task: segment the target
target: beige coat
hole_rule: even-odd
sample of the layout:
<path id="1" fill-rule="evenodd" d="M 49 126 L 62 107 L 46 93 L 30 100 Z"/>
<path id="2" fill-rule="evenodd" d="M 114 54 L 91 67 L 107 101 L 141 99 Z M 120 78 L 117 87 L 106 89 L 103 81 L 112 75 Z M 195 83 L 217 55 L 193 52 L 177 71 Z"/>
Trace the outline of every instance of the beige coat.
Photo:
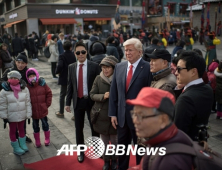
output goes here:
<path id="1" fill-rule="evenodd" d="M 47 60 L 50 62 L 58 62 L 59 52 L 58 51 L 58 47 L 57 43 L 51 40 L 48 41 L 50 42 L 48 42 L 50 54 L 51 54 L 49 59 Z"/>
<path id="2" fill-rule="evenodd" d="M 26 119 L 27 118 L 31 118 L 32 114 L 32 110 L 30 100 L 30 95 L 29 91 L 26 86 L 25 89 L 24 89 L 18 93 L 19 98 L 18 99 L 14 96 L 14 92 L 13 91 L 9 91 L 1 90 L 0 95 L 0 116 L 2 119 L 6 119 L 7 118 L 9 122 L 20 122 Z"/>

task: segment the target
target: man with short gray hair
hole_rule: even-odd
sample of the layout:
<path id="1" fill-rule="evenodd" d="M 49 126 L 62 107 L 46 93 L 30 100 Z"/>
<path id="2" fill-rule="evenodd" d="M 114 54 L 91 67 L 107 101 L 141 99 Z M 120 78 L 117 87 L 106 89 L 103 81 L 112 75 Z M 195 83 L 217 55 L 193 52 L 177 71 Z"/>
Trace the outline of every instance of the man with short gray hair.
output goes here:
<path id="1" fill-rule="evenodd" d="M 137 137 L 135 133 L 135 129 L 130 115 L 130 111 L 134 108 L 131 106 L 126 104 L 126 99 L 134 99 L 138 94 L 140 90 L 144 87 L 150 86 L 151 81 L 153 76 L 150 73 L 150 66 L 148 62 L 144 61 L 141 57 L 143 52 L 142 48 L 142 44 L 139 40 L 135 38 L 131 38 L 124 42 L 125 53 L 127 61 L 119 63 L 115 66 L 112 83 L 111 86 L 109 104 L 109 113 L 108 113 L 111 118 L 112 125 L 117 131 L 118 144 L 122 144 L 125 145 L 125 152 L 131 143 L 132 138 L 135 145 L 137 142 Z M 125 155 L 121 155 L 118 159 L 118 164 L 119 170 L 124 170 L 128 169 L 129 161 L 129 156 Z M 136 163 L 139 164 L 141 159 L 140 155 L 136 155 Z"/>

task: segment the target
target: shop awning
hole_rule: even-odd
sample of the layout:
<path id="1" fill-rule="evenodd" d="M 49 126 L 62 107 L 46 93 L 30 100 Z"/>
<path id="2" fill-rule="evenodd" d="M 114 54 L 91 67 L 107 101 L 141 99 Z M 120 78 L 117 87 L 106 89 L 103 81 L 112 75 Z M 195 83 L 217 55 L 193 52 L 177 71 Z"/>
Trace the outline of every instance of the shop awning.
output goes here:
<path id="1" fill-rule="evenodd" d="M 90 21 L 103 20 L 111 20 L 111 18 L 85 18 L 82 20 L 86 21 Z"/>
<path id="2" fill-rule="evenodd" d="M 21 20 L 13 22 L 12 22 L 5 25 L 4 28 L 6 28 L 10 27 L 14 24 L 16 24 L 24 21 L 25 20 Z"/>
<path id="3" fill-rule="evenodd" d="M 64 24 L 76 24 L 77 22 L 75 19 L 71 18 L 65 18 L 67 19 L 61 18 L 63 19 L 60 18 L 58 19 L 40 19 L 40 21 L 41 21 L 43 25 L 49 25 Z"/>

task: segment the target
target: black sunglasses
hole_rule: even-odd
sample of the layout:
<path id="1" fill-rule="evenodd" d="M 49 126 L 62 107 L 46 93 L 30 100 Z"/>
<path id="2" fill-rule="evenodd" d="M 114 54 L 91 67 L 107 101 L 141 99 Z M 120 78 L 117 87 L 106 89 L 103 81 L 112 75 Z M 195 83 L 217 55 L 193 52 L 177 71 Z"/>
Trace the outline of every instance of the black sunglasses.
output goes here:
<path id="1" fill-rule="evenodd" d="M 86 54 L 86 51 L 84 50 L 80 51 L 76 51 L 76 55 L 80 55 L 80 52 L 82 54 Z"/>
<path id="2" fill-rule="evenodd" d="M 188 68 L 186 68 L 176 67 L 176 72 L 177 70 L 179 74 L 181 70 L 186 69 Z"/>

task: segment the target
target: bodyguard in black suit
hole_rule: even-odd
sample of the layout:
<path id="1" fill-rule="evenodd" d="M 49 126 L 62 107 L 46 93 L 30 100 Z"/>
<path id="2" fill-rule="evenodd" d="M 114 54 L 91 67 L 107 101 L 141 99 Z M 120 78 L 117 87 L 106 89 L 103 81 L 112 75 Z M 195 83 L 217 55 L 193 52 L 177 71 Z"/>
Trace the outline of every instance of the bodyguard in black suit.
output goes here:
<path id="1" fill-rule="evenodd" d="M 150 72 L 150 67 L 149 63 L 145 61 L 141 58 L 142 54 L 142 45 L 140 41 L 135 38 L 127 40 L 124 44 L 126 57 L 128 61 L 117 64 L 114 71 L 113 80 L 111 86 L 109 105 L 109 115 L 111 118 L 112 124 L 114 128 L 117 128 L 118 144 L 124 144 L 127 148 L 131 143 L 132 138 L 135 145 L 137 142 L 137 137 L 135 133 L 135 129 L 132 120 L 130 112 L 134 106 L 126 104 L 126 99 L 135 99 L 137 96 L 140 90 L 144 87 L 150 86 L 151 80 L 152 80 L 152 76 Z M 119 156 L 118 160 L 119 170 L 124 170 L 128 169 L 129 161 L 129 156 L 123 155 L 124 156 Z M 137 164 L 139 164 L 141 157 L 136 155 Z"/>
<path id="2" fill-rule="evenodd" d="M 99 65 L 86 59 L 87 53 L 86 48 L 84 43 L 78 42 L 75 46 L 75 53 L 78 61 L 76 63 L 69 65 L 68 72 L 68 82 L 67 91 L 66 106 L 65 108 L 67 112 L 71 112 L 70 108 L 71 102 L 72 98 L 73 99 L 73 103 L 75 122 L 76 137 L 76 141 L 77 145 L 82 144 L 84 144 L 84 137 L 83 133 L 84 123 L 85 112 L 87 112 L 87 114 L 92 133 L 92 136 L 99 136 L 99 134 L 94 131 L 90 120 L 90 111 L 94 103 L 91 99 L 89 94 L 91 90 L 95 77 L 100 74 L 100 69 Z M 84 161 L 84 153 L 80 153 L 82 154 L 78 156 L 78 160 L 80 163 Z"/>
<path id="3" fill-rule="evenodd" d="M 67 90 L 67 84 L 68 70 L 68 66 L 76 62 L 76 58 L 72 51 L 72 45 L 70 41 L 65 41 L 63 46 L 65 51 L 63 54 L 59 56 L 59 60 L 58 65 L 56 69 L 56 74 L 59 74 L 58 85 L 61 85 L 60 92 L 60 110 L 54 114 L 57 114 L 55 115 L 61 118 L 64 117 L 64 110 L 65 98 Z"/>
<path id="4" fill-rule="evenodd" d="M 197 141 L 198 134 L 199 130 L 198 126 L 202 124 L 207 125 L 208 121 L 210 115 L 213 102 L 213 93 L 212 88 L 204 83 L 202 77 L 205 70 L 206 66 L 204 59 L 195 52 L 193 51 L 185 51 L 180 54 L 180 60 L 178 61 L 177 68 L 175 73 L 177 77 L 178 84 L 185 84 L 183 91 L 180 95 L 176 102 L 175 107 L 175 118 L 174 120 L 177 127 L 184 132 L 193 140 Z"/>

